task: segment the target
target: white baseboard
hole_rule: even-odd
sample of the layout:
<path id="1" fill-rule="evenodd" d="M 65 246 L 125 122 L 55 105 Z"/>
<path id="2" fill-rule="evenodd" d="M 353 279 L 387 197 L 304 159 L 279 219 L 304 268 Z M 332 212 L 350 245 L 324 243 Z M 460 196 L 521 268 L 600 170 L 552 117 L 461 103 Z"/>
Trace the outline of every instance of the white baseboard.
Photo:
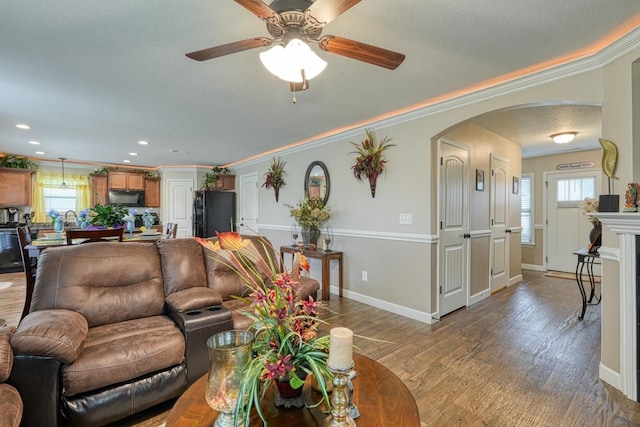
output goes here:
<path id="1" fill-rule="evenodd" d="M 546 269 L 545 267 L 541 265 L 527 264 L 521 264 L 521 269 L 537 271 L 545 271 L 546 273 Z"/>
<path id="2" fill-rule="evenodd" d="M 380 309 L 425 323 L 432 324 L 437 321 L 437 316 L 434 314 L 425 313 L 417 310 L 375 298 L 345 289 L 343 289 L 343 296 L 354 300 Z M 334 295 L 331 297 L 337 297 L 338 293 L 338 286 L 331 286 L 330 289 Z"/>
<path id="3" fill-rule="evenodd" d="M 603 381 L 609 384 L 615 388 L 621 391 L 621 380 L 619 372 L 614 371 L 610 368 L 600 363 L 599 368 L 599 378 Z"/>
<path id="4" fill-rule="evenodd" d="M 472 305 L 484 299 L 488 298 L 491 294 L 490 289 L 486 289 L 470 297 L 469 301 L 469 305 Z"/>
<path id="5" fill-rule="evenodd" d="M 520 283 L 523 279 L 522 275 L 520 274 L 509 279 L 508 287 L 509 286 L 511 286 L 515 284 Z"/>

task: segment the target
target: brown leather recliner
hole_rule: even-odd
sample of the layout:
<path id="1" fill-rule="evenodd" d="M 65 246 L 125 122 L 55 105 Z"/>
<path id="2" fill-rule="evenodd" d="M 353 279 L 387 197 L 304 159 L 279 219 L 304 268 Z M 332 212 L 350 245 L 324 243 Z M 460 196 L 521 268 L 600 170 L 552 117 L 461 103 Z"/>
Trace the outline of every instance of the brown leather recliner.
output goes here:
<path id="1" fill-rule="evenodd" d="M 14 356 L 14 366 L 8 382 L 20 392 L 24 403 L 23 426 L 100 426 L 116 421 L 178 396 L 208 370 L 207 338 L 220 331 L 249 326 L 248 320 L 236 312 L 247 307 L 230 296 L 246 291 L 238 276 L 227 267 L 212 264 L 208 250 L 192 239 L 161 239 L 154 245 L 142 243 L 96 243 L 46 249 L 39 259 L 35 286 L 29 313 L 21 322 L 11 340 Z M 319 289 L 318 282 L 308 278 L 308 285 L 298 288 L 300 298 Z"/>
<path id="2" fill-rule="evenodd" d="M 15 427 L 19 426 L 22 416 L 23 410 L 23 404 L 20 395 L 16 389 L 10 385 L 4 382 L 8 378 L 12 368 L 13 362 L 13 353 L 9 341 L 15 330 L 15 327 L 4 326 L 0 328 L 0 427 Z"/>
<path id="3" fill-rule="evenodd" d="M 14 366 L 9 382 L 19 390 L 25 403 L 24 426 L 56 425 L 99 426 L 118 420 L 180 395 L 188 387 L 185 332 L 166 314 L 166 299 L 160 257 L 156 245 L 129 243 L 94 243 L 90 244 L 47 249 L 40 257 L 30 312 L 21 322 L 11 341 L 14 352 Z M 203 307 L 219 305 L 220 297 L 203 283 L 190 284 L 196 288 L 192 296 Z M 175 264 L 173 268 L 188 270 L 191 266 Z M 206 330 L 211 335 L 219 330 Z M 230 322 L 220 330 L 229 329 Z"/>

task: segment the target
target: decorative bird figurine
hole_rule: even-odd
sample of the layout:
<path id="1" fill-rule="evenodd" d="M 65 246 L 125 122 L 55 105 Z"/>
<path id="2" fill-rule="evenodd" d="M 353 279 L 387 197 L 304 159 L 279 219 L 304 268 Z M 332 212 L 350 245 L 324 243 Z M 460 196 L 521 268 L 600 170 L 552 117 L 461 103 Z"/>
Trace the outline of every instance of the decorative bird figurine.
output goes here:
<path id="1" fill-rule="evenodd" d="M 617 167 L 618 153 L 618 149 L 615 143 L 611 141 L 606 139 L 600 138 L 599 141 L 601 146 L 603 150 L 602 162 L 602 169 L 604 174 L 611 179 L 619 179 L 614 176 Z"/>

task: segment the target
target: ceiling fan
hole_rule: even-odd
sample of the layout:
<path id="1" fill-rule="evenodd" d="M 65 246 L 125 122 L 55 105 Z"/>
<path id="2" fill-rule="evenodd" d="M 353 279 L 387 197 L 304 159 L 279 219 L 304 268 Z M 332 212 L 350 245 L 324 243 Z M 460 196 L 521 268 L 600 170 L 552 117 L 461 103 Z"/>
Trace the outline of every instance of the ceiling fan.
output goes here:
<path id="1" fill-rule="evenodd" d="M 250 49 L 269 46 L 273 44 L 286 46 L 293 40 L 301 40 L 312 43 L 316 43 L 322 50 L 389 69 L 394 70 L 403 62 L 405 55 L 378 47 L 341 37 L 329 35 L 320 36 L 324 26 L 361 1 L 359 0 L 274 0 L 269 7 L 260 0 L 234 0 L 266 23 L 268 31 L 273 38 L 257 37 L 230 43 L 189 53 L 185 56 L 198 61 L 203 61 Z M 304 83 L 298 89 L 305 89 L 307 77 L 302 69 L 302 75 L 300 81 Z"/>

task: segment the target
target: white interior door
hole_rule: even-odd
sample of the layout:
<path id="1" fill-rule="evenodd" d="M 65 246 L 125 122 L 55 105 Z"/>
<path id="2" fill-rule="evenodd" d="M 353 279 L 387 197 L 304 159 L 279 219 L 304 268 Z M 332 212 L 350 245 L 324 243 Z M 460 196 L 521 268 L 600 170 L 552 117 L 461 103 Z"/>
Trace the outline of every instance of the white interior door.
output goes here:
<path id="1" fill-rule="evenodd" d="M 239 198 L 240 202 L 239 207 L 239 215 L 240 221 L 237 228 L 240 234 L 258 234 L 259 230 L 258 217 L 258 174 L 256 173 L 249 174 L 240 176 L 239 181 L 240 193 Z"/>
<path id="2" fill-rule="evenodd" d="M 554 173 L 547 174 L 546 202 L 547 220 L 546 247 L 547 269 L 552 270 L 570 272 L 575 272 L 577 259 L 573 252 L 587 246 L 589 242 L 589 235 L 592 225 L 583 214 L 582 209 L 577 206 L 585 197 L 597 198 L 600 185 L 600 171 L 589 170 L 585 171 Z M 599 274 L 595 267 L 594 273 Z"/>
<path id="3" fill-rule="evenodd" d="M 508 282 L 508 262 L 509 252 L 507 232 L 508 228 L 508 197 L 510 188 L 509 177 L 509 161 L 492 155 L 491 157 L 490 212 L 491 246 L 490 244 L 491 268 L 491 291 L 493 292 L 507 286 Z"/>
<path id="4" fill-rule="evenodd" d="M 177 238 L 190 237 L 192 234 L 192 219 L 193 197 L 193 179 L 168 179 L 168 186 L 169 192 L 168 197 L 169 217 L 168 221 L 178 225 L 176 236 Z"/>
<path id="5" fill-rule="evenodd" d="M 442 142 L 441 147 L 440 186 L 440 240 L 439 303 L 438 314 L 442 316 L 467 305 L 468 295 L 468 239 L 464 237 L 468 234 L 468 181 L 468 158 L 469 154 L 468 149 Z"/>

